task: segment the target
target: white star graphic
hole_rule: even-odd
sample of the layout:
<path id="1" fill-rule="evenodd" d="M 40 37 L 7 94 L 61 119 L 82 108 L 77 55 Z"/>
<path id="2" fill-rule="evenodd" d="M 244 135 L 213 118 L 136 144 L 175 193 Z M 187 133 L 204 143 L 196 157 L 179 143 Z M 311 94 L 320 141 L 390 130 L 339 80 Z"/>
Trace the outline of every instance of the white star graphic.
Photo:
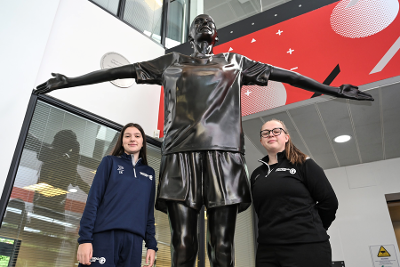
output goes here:
<path id="1" fill-rule="evenodd" d="M 287 53 L 292 54 L 293 51 L 295 51 L 290 48 L 287 52 Z"/>
<path id="2" fill-rule="evenodd" d="M 278 30 L 279 31 L 275 34 L 282 35 L 280 34 L 284 31 Z"/>
<path id="3" fill-rule="evenodd" d="M 251 92 L 248 90 L 247 91 L 245 94 L 248 96 L 249 96 Z"/>

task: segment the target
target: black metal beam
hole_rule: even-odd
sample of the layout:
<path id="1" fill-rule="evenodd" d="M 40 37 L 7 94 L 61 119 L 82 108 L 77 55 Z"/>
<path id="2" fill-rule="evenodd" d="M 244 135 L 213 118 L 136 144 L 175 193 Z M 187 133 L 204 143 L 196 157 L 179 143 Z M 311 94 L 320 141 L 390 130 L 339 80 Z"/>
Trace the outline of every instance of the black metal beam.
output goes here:
<path id="1" fill-rule="evenodd" d="M 165 47 L 166 43 L 166 39 L 168 32 L 168 28 L 169 4 L 169 0 L 163 0 L 162 14 L 161 29 L 161 45 Z"/>
<path id="2" fill-rule="evenodd" d="M 12 191 L 15 179 L 19 166 L 20 161 L 21 159 L 22 153 L 28 133 L 31 121 L 36 107 L 37 99 L 37 95 L 32 94 L 28 104 L 27 110 L 22 126 L 16 147 L 14 153 L 9 171 L 4 186 L 2 195 L 0 199 L 0 225 L 3 220 L 8 203 L 11 196 Z"/>

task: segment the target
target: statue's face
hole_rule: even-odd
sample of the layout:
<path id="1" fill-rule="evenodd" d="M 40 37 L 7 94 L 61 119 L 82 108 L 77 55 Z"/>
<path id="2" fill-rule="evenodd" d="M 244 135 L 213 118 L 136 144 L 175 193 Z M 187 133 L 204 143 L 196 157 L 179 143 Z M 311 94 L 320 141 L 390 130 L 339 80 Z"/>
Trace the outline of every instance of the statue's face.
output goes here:
<path id="1" fill-rule="evenodd" d="M 209 15 L 203 14 L 197 16 L 192 23 L 190 29 L 190 35 L 193 39 L 195 43 L 199 43 L 205 41 L 209 42 L 210 44 L 214 44 L 217 36 L 217 30 L 214 21 Z"/>

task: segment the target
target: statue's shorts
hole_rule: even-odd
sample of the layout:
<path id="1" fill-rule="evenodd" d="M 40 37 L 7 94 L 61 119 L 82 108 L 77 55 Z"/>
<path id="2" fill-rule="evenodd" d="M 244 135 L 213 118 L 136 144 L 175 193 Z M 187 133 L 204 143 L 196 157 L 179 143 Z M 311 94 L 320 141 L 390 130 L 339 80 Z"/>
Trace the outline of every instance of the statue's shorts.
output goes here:
<path id="1" fill-rule="evenodd" d="M 251 195 L 247 169 L 244 157 L 241 153 L 237 153 L 222 151 L 202 151 L 200 152 L 188 152 L 163 155 L 161 163 L 160 174 L 157 193 L 156 209 L 166 213 L 167 211 L 166 201 L 171 201 L 182 202 L 187 206 L 200 211 L 203 204 L 207 209 L 223 206 L 237 204 L 239 205 L 239 212 L 246 210 L 251 204 Z"/>

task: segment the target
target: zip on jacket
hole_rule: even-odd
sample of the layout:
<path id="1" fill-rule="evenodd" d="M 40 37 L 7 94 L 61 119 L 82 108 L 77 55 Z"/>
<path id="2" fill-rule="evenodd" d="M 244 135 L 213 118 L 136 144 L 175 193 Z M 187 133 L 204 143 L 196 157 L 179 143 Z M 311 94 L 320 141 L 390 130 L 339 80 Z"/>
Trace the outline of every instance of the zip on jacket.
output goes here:
<path id="1" fill-rule="evenodd" d="M 136 162 L 136 164 L 134 160 L 134 156 L 135 155 L 131 154 L 133 169 L 134 173 L 134 177 L 137 178 L 136 172 L 135 169 L 136 165 L 141 159 L 140 157 Z"/>

